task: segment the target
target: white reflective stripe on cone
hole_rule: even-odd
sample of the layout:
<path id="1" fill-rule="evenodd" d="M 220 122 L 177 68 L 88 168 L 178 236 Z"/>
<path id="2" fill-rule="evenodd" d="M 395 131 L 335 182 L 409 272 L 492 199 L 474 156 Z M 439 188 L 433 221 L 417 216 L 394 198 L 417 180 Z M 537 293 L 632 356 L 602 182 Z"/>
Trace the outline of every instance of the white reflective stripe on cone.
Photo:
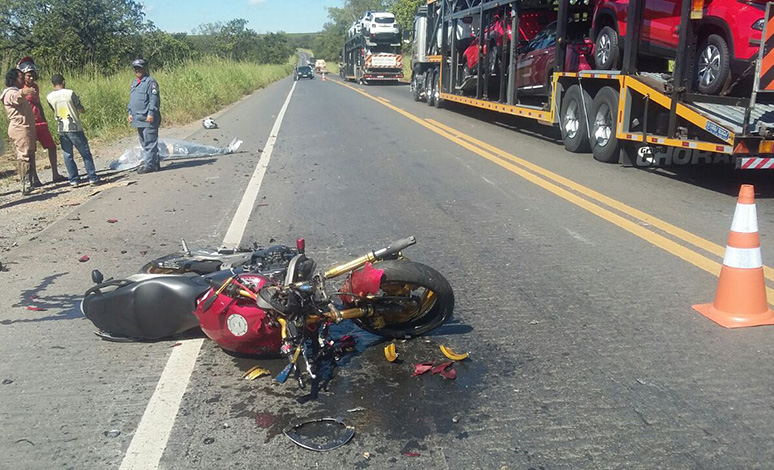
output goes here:
<path id="1" fill-rule="evenodd" d="M 760 248 L 738 248 L 727 246 L 726 249 L 723 264 L 728 267 L 748 269 L 758 268 L 762 268 L 762 258 Z"/>
<path id="2" fill-rule="evenodd" d="M 738 233 L 754 233 L 758 232 L 756 205 L 754 204 L 745 204 L 737 203 L 732 223 L 731 230 Z"/>

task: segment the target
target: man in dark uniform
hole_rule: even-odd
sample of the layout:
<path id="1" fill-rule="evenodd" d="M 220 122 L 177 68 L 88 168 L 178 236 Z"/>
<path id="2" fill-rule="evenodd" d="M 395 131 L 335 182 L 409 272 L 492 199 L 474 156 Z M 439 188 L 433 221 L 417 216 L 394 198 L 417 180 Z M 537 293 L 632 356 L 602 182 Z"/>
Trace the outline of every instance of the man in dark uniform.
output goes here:
<path id="1" fill-rule="evenodd" d="M 160 105 L 161 101 L 158 83 L 148 75 L 146 62 L 142 59 L 136 59 L 132 63 L 137 80 L 132 83 L 128 108 L 128 122 L 137 129 L 142 150 L 142 161 L 138 170 L 140 174 L 158 171 L 160 167 L 158 144 L 158 130 L 161 123 Z"/>

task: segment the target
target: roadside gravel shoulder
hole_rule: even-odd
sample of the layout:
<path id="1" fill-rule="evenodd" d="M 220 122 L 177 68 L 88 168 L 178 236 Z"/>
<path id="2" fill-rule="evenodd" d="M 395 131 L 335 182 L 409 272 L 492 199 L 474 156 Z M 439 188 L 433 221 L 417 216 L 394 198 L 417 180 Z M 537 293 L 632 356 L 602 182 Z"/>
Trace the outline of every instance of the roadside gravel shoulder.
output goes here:
<path id="1" fill-rule="evenodd" d="M 14 175 L 0 182 L 0 263 L 2 263 L 1 256 L 34 237 L 48 226 L 61 219 L 95 195 L 114 187 L 125 185 L 137 175 L 132 171 L 115 172 L 108 169 L 109 163 L 119 157 L 125 150 L 139 144 L 135 134 L 111 142 L 92 144 L 91 148 L 94 156 L 95 165 L 103 183 L 96 186 L 86 184 L 73 188 L 67 182 L 52 184 L 50 168 L 47 164 L 42 168 L 38 168 L 38 173 L 45 186 L 36 194 L 26 197 L 21 196 L 17 179 Z M 201 121 L 197 120 L 181 126 L 163 127 L 160 132 L 160 138 L 186 139 L 201 127 Z M 67 175 L 62 158 L 61 148 L 58 148 L 59 170 L 62 175 Z M 211 115 L 215 118 L 248 97 L 247 95 L 237 102 Z M 77 152 L 75 158 L 80 171 L 83 171 L 83 160 Z M 204 140 L 202 144 L 220 146 L 219 142 Z M 39 150 L 36 155 L 40 159 L 48 161 L 44 154 Z"/>

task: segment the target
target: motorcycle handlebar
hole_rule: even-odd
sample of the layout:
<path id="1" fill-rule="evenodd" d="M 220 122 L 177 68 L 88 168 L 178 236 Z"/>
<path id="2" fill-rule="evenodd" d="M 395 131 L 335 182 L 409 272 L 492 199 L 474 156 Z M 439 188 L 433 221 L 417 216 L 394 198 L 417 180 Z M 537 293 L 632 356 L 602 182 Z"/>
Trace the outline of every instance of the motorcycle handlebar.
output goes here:
<path id="1" fill-rule="evenodd" d="M 371 262 L 396 254 L 406 248 L 416 243 L 415 236 L 411 236 L 392 243 L 386 247 L 369 253 L 346 263 L 332 268 L 324 273 L 324 277 L 328 279 L 336 277 L 364 266 L 367 262 Z"/>
<path id="2" fill-rule="evenodd" d="M 393 242 L 386 247 L 379 250 L 373 252 L 375 258 L 380 259 L 397 253 L 412 245 L 416 244 L 416 238 L 413 236 L 412 236 Z"/>

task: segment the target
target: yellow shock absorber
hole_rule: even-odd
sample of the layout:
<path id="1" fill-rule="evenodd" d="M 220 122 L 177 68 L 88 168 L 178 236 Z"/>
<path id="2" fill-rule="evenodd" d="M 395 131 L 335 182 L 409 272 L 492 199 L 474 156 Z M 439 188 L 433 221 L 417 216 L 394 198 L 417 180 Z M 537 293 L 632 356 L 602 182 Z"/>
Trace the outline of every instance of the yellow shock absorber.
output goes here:
<path id="1" fill-rule="evenodd" d="M 377 260 L 372 251 L 370 253 L 338 266 L 332 268 L 325 272 L 324 275 L 326 279 L 331 279 L 359 268 L 363 266 L 368 262 L 372 262 Z"/>

